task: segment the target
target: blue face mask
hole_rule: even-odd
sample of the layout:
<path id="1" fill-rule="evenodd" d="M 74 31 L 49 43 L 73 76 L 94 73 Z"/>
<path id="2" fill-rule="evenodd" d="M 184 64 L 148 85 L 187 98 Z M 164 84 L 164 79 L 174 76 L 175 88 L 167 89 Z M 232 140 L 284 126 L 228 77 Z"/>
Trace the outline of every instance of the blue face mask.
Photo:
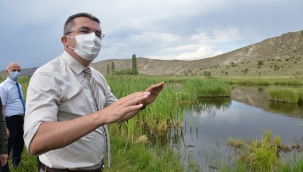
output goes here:
<path id="1" fill-rule="evenodd" d="M 11 71 L 10 74 L 10 76 L 9 76 L 12 80 L 17 81 L 20 76 L 20 72 L 16 71 L 15 72 Z"/>

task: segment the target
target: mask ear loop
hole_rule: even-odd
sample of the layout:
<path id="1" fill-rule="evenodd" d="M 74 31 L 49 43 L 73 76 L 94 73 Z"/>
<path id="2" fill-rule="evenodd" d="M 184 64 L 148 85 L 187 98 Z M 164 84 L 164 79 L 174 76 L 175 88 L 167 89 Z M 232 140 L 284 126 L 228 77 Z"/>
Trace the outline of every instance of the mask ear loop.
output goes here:
<path id="1" fill-rule="evenodd" d="M 76 36 L 72 36 L 64 35 L 68 38 L 74 37 Z M 68 48 L 75 50 L 75 48 L 68 46 Z"/>

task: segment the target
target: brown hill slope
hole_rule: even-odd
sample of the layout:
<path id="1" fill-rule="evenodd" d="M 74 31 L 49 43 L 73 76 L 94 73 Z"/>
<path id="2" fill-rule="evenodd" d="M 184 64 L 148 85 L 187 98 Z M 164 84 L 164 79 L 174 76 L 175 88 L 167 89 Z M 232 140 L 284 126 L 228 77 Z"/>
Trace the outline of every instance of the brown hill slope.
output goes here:
<path id="1" fill-rule="evenodd" d="M 269 38 L 261 42 L 244 47 L 221 55 L 210 58 L 198 60 L 189 61 L 173 60 L 161 60 L 142 58 L 137 58 L 137 63 L 138 69 L 140 74 L 153 75 L 183 75 L 188 71 L 200 71 L 212 67 L 234 64 L 254 62 L 261 60 L 267 61 L 273 59 L 277 60 L 282 59 L 288 59 L 294 57 L 299 57 L 303 56 L 303 29 L 302 31 L 294 32 L 287 33 L 277 37 Z M 131 68 L 131 59 L 125 59 L 121 60 L 116 59 L 112 60 L 108 60 L 97 62 L 91 65 L 105 75 L 107 72 L 107 64 L 111 65 L 113 61 L 115 65 L 115 68 L 117 71 L 129 68 Z"/>
<path id="2" fill-rule="evenodd" d="M 150 59 L 142 57 L 137 58 L 137 66 L 140 74 L 153 75 L 203 75 L 203 71 L 210 71 L 213 76 L 256 76 L 256 73 L 263 76 L 286 75 L 291 75 L 303 73 L 302 69 L 303 63 L 300 59 L 303 55 L 303 30 L 296 32 L 290 32 L 277 37 L 269 38 L 261 42 L 244 47 L 218 56 L 199 60 L 188 61 L 174 60 L 162 60 Z M 103 74 L 107 75 L 107 64 L 111 65 L 114 61 L 116 71 L 132 68 L 132 63 L 131 59 L 114 59 L 101 61 L 90 64 Z M 22 69 L 22 75 L 32 75 L 36 68 Z M 262 60 L 267 62 L 262 67 L 258 65 L 257 60 Z M 1 73 L 5 74 L 5 70 L 0 72 Z M 254 73 L 248 72 L 247 71 L 254 71 Z M 242 72 L 246 70 L 246 73 Z"/>

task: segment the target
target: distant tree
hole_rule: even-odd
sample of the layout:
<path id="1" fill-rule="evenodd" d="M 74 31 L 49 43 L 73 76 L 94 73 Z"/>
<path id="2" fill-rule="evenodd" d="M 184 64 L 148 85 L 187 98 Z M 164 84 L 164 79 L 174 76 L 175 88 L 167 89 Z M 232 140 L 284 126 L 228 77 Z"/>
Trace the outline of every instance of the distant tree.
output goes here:
<path id="1" fill-rule="evenodd" d="M 258 60 L 258 65 L 263 65 L 264 61 L 262 60 Z"/>
<path id="2" fill-rule="evenodd" d="M 115 70 L 115 66 L 114 62 L 112 62 L 111 67 L 111 73 L 114 74 Z"/>
<path id="3" fill-rule="evenodd" d="M 132 56 L 132 67 L 133 75 L 138 75 L 137 65 L 136 56 L 134 53 Z"/>
<path id="4" fill-rule="evenodd" d="M 203 75 L 208 78 L 212 77 L 211 76 L 211 72 L 207 71 L 204 71 Z"/>
<path id="5" fill-rule="evenodd" d="M 230 63 L 232 67 L 236 67 L 238 65 L 236 63 L 232 62 Z"/>
<path id="6" fill-rule="evenodd" d="M 110 66 L 111 65 L 107 64 L 107 75 L 111 74 L 110 73 Z"/>

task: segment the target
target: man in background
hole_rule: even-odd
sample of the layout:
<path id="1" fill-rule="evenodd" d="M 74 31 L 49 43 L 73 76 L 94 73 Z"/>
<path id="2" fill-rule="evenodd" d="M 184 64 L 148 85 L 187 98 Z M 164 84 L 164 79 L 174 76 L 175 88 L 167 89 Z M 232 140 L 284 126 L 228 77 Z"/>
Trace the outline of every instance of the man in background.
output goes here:
<path id="1" fill-rule="evenodd" d="M 25 112 L 25 107 L 22 89 L 21 85 L 17 81 L 20 76 L 21 69 L 19 64 L 13 62 L 8 64 L 6 72 L 7 74 L 7 79 L 0 84 L 0 95 L 2 102 L 2 112 L 5 117 L 6 125 L 9 133 L 8 142 L 8 156 L 12 151 L 12 164 L 14 168 L 18 167 L 21 163 L 21 156 L 23 149 L 24 145 L 23 136 L 24 132 L 23 131 L 24 116 Z M 2 172 L 9 172 L 9 168 L 8 163 L 2 167 Z"/>

